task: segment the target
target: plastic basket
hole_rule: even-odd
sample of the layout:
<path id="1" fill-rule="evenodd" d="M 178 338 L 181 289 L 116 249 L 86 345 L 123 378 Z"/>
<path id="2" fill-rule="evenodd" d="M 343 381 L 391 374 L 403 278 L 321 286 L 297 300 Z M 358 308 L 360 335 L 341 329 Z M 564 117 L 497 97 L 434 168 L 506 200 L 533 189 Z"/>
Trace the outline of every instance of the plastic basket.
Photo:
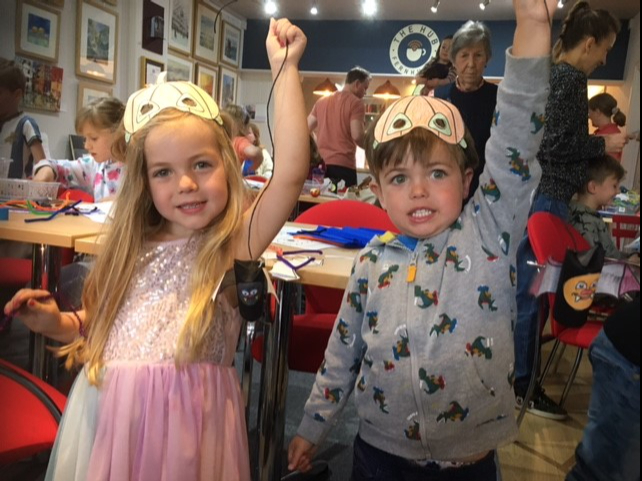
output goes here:
<path id="1" fill-rule="evenodd" d="M 0 178 L 0 200 L 4 201 L 8 200 L 23 199 L 33 200 L 56 199 L 60 183 L 58 182 L 37 182 L 29 180 L 15 179 L 6 179 Z"/>
<path id="2" fill-rule="evenodd" d="M 303 186 L 302 190 L 302 194 L 310 194 L 311 188 L 318 188 L 322 194 L 328 191 L 330 184 L 330 179 L 324 179 L 324 183 L 320 183 L 314 180 L 306 180 Z"/>
<path id="3" fill-rule="evenodd" d="M 10 166 L 12 159 L 8 159 L 2 158 L 0 160 L 0 179 L 3 179 L 8 177 Z"/>

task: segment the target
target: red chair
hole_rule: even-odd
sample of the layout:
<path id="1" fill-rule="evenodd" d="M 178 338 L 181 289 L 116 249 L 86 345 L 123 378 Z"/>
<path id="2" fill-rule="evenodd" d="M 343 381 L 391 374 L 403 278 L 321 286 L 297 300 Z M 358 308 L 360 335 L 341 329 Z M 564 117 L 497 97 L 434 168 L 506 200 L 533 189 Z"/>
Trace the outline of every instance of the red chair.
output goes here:
<path id="1" fill-rule="evenodd" d="M 545 265 L 549 258 L 562 263 L 568 248 L 576 251 L 584 251 L 590 248 L 589 244 L 576 229 L 556 216 L 546 212 L 537 212 L 531 216 L 528 222 L 528 229 L 529 239 L 538 264 Z M 550 320 L 552 335 L 555 339 L 555 343 L 549 356 L 539 381 L 541 386 L 548 373 L 560 344 L 577 347 L 577 354 L 559 403 L 560 407 L 564 405 L 582 359 L 584 349 L 588 348 L 603 327 L 603 322 L 589 320 L 582 326 L 578 328 L 568 328 L 558 322 L 553 315 L 555 302 L 555 294 L 551 292 L 548 296 L 548 303 L 542 301 L 542 306 L 546 306 L 540 312 Z"/>
<path id="2" fill-rule="evenodd" d="M 288 366 L 293 370 L 313 373 L 317 371 L 323 360 L 326 347 L 338 312 L 344 296 L 343 290 L 303 285 L 306 303 L 305 314 L 294 316 L 288 354 Z M 295 222 L 336 227 L 363 227 L 398 232 L 385 211 L 371 204 L 352 200 L 337 200 L 313 206 L 298 217 Z M 262 336 L 258 336 L 252 346 L 253 357 L 260 362 L 263 358 L 263 347 Z"/>
<path id="3" fill-rule="evenodd" d="M 67 397 L 48 384 L 25 371 L 5 361 L 0 358 L 0 390 L 1 395 L 0 414 L 0 466 L 11 464 L 52 448 Z"/>
<path id="4" fill-rule="evenodd" d="M 627 215 L 617 214 L 612 216 L 612 227 L 611 234 L 615 240 L 616 247 L 621 250 L 628 239 L 633 240 L 639 236 L 640 228 L 640 219 L 639 215 Z"/>

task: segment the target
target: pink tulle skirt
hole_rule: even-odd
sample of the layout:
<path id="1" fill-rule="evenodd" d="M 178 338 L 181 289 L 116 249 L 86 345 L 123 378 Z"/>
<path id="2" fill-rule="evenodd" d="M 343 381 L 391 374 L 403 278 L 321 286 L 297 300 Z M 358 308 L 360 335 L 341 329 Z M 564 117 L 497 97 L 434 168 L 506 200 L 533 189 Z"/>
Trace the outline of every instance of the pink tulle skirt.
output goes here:
<path id="1" fill-rule="evenodd" d="M 243 402 L 235 368 L 205 363 L 192 364 L 178 370 L 173 363 L 146 364 L 137 362 L 118 362 L 108 364 L 102 385 L 98 388 L 90 386 L 83 370 L 76 380 L 68 401 L 46 475 L 46 481 L 163 481 L 184 480 L 221 481 L 250 480 L 249 458 Z"/>

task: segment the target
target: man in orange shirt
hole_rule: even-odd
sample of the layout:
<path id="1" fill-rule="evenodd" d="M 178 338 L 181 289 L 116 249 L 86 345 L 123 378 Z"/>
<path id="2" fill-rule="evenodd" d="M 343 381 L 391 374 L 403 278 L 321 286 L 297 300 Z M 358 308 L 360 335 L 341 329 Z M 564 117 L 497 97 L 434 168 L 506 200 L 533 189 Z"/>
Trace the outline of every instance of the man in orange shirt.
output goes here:
<path id="1" fill-rule="evenodd" d="M 357 146 L 363 147 L 365 124 L 365 108 L 362 100 L 365 95 L 370 83 L 371 77 L 369 71 L 357 66 L 347 73 L 344 89 L 317 101 L 308 117 L 308 126 L 311 132 L 316 131 L 316 139 L 319 152 L 326 165 L 326 176 L 336 181 L 344 180 L 347 187 L 357 184 L 356 165 L 355 155 Z"/>

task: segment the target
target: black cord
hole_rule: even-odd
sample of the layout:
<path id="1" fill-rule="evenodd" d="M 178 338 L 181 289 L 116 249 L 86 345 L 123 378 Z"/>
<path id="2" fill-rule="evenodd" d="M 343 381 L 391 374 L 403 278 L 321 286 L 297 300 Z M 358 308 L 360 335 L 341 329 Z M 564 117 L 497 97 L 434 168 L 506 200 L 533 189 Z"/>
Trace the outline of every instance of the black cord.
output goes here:
<path id="1" fill-rule="evenodd" d="M 276 155 L 270 120 L 270 105 L 275 87 L 276 84 L 283 70 L 288 57 L 289 47 L 287 43 L 286 44 L 285 56 L 281 66 L 272 84 L 269 94 L 267 104 L 267 122 L 268 132 L 272 149 L 273 167 L 272 176 L 274 176 L 275 169 L 277 164 L 276 159 Z M 248 229 L 248 236 L 247 240 L 248 244 L 248 252 L 251 260 L 253 257 L 251 247 L 251 232 L 256 208 L 261 198 L 270 185 L 272 177 L 270 177 L 263 188 L 259 193 L 255 202 L 250 219 Z"/>
<path id="2" fill-rule="evenodd" d="M 231 1 L 225 4 L 221 7 L 217 13 L 214 24 L 214 33 L 216 33 L 216 28 L 218 20 L 223 10 L 228 6 L 238 1 L 239 0 L 231 0 Z"/>

